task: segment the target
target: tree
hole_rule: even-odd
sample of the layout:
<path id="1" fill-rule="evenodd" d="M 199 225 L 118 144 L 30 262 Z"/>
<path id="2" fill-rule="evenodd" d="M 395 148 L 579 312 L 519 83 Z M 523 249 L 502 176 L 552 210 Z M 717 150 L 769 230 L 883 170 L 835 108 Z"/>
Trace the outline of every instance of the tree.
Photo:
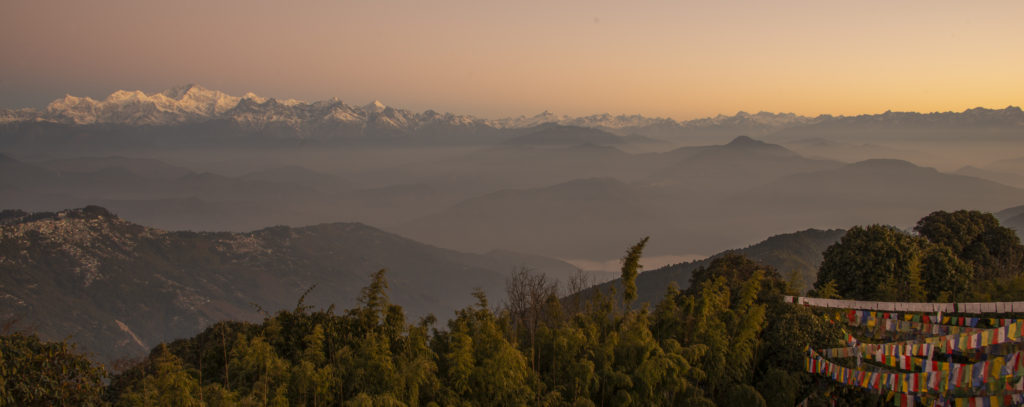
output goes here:
<path id="1" fill-rule="evenodd" d="M 74 352 L 74 347 L 64 342 L 43 342 L 34 334 L 15 333 L 10 335 L 0 336 L 0 406 L 8 405 L 27 406 L 74 405 L 90 406 L 99 405 L 106 371 L 101 366 Z"/>
<path id="2" fill-rule="evenodd" d="M 653 325 L 655 336 L 661 340 L 663 349 L 667 352 L 681 355 L 682 359 L 694 365 L 689 376 L 693 382 L 700 382 L 700 387 L 686 394 L 687 405 L 708 404 L 712 398 L 720 405 L 764 404 L 764 400 L 752 386 L 760 376 L 757 371 L 764 344 L 762 333 L 768 323 L 767 307 L 772 304 L 781 304 L 781 296 L 786 286 L 780 275 L 771 268 L 757 263 L 737 254 L 728 254 L 714 259 L 709 265 L 694 272 L 690 286 L 685 293 L 671 286 L 664 300 L 656 306 Z"/>
<path id="3" fill-rule="evenodd" d="M 775 300 L 785 293 L 787 287 L 780 274 L 773 268 L 754 261 L 741 254 L 735 253 L 727 253 L 716 258 L 708 266 L 697 269 L 692 274 L 688 291 L 692 294 L 700 291 L 702 285 L 721 276 L 729 289 L 731 295 L 735 298 L 750 279 L 757 275 L 761 286 L 758 292 L 758 300 Z"/>
<path id="4" fill-rule="evenodd" d="M 949 247 L 942 245 L 932 245 L 925 250 L 922 262 L 922 270 L 921 277 L 924 282 L 924 287 L 928 293 L 928 300 L 940 302 L 962 301 L 968 298 L 975 272 L 972 264 L 963 261 L 955 255 Z"/>
<path id="5" fill-rule="evenodd" d="M 507 307 L 512 317 L 513 329 L 518 332 L 525 332 L 526 340 L 529 344 L 529 355 L 531 362 L 531 366 L 536 372 L 537 368 L 537 362 L 536 338 L 539 327 L 545 317 L 546 303 L 549 297 L 557 296 L 558 290 L 557 282 L 548 280 L 544 273 L 534 273 L 529 269 L 524 267 L 514 271 L 506 281 Z"/>
<path id="6" fill-rule="evenodd" d="M 187 372 L 182 359 L 170 352 L 165 344 L 161 344 L 156 349 L 153 356 L 149 360 L 149 372 L 140 380 L 136 382 L 132 389 L 121 394 L 117 404 L 127 406 L 147 405 L 178 406 L 201 406 L 199 395 L 200 389 L 200 383 Z"/>
<path id="7" fill-rule="evenodd" d="M 232 388 L 238 388 L 243 395 L 243 401 L 265 406 L 270 405 L 286 405 L 290 368 L 290 363 L 278 355 L 276 351 L 263 336 L 258 336 L 249 341 L 244 335 L 239 334 L 233 352 L 231 362 L 231 372 L 238 372 L 233 374 L 233 380 L 238 380 L 239 387 L 233 384 Z"/>
<path id="8" fill-rule="evenodd" d="M 369 331 L 375 330 L 381 320 L 385 318 L 389 302 L 387 294 L 388 283 L 385 277 L 386 269 L 381 269 L 373 274 L 370 284 L 362 289 L 358 301 L 361 307 L 351 311 L 359 320 L 360 323 L 359 328 Z"/>
<path id="9" fill-rule="evenodd" d="M 479 291 L 477 305 L 457 311 L 455 319 L 449 321 L 449 332 L 439 335 L 436 353 L 444 356 L 439 364 L 441 377 L 445 379 L 444 385 L 450 390 L 443 404 L 450 405 L 498 406 L 525 405 L 534 399 L 535 394 L 530 384 L 535 378 L 525 356 L 510 343 L 505 334 L 508 322 L 507 318 L 497 318 L 487 307 L 486 297 Z"/>
<path id="10" fill-rule="evenodd" d="M 326 356 L 323 349 L 325 337 L 322 325 L 317 324 L 305 338 L 306 346 L 298 363 L 293 365 L 291 376 L 293 384 L 291 388 L 297 393 L 294 399 L 299 401 L 303 405 L 319 406 L 328 404 L 333 400 L 333 396 L 337 391 L 335 372 L 333 366 L 326 364 Z"/>
<path id="11" fill-rule="evenodd" d="M 644 248 L 650 237 L 645 237 L 628 250 L 622 261 L 621 276 L 623 287 L 623 297 L 624 303 L 627 307 L 637 298 L 637 293 L 636 278 L 641 267 L 639 261 Z"/>
<path id="12" fill-rule="evenodd" d="M 858 226 L 851 228 L 840 241 L 826 249 L 815 287 L 820 290 L 826 286 L 830 280 L 835 282 L 838 295 L 847 298 L 869 300 L 924 301 L 926 297 L 921 278 L 922 259 L 928 242 L 922 238 L 910 235 L 891 226 L 871 225 L 865 228 Z"/>
<path id="13" fill-rule="evenodd" d="M 844 337 L 830 316 L 780 301 L 787 284 L 775 270 L 737 254 L 725 254 L 695 272 L 686 292 L 672 286 L 656 307 L 622 308 L 615 295 L 596 290 L 567 314 L 555 285 L 523 269 L 510 280 L 510 301 L 506 309 L 491 309 L 483 292 L 475 292 L 478 304 L 457 311 L 444 330 L 433 329 L 434 317 L 425 317 L 416 325 L 407 324 L 402 307 L 388 303 L 384 271 L 378 271 L 359 297 L 359 306 L 336 316 L 332 310 L 311 312 L 301 299 L 294 311 L 281 311 L 259 323 L 220 323 L 193 338 L 159 346 L 144 362 L 115 377 L 107 393 L 110 400 L 128 404 L 207 405 L 211 406 L 324 405 L 367 406 L 617 406 L 640 405 L 691 406 L 737 405 L 768 406 L 792 405 L 809 394 L 822 394 L 825 385 L 803 372 L 804 345 L 836 347 Z M 948 247 L 925 243 L 908 273 L 939 281 L 966 276 Z M 626 253 L 623 277 L 634 286 L 644 239 Z M 882 229 L 883 236 L 898 243 L 907 236 Z M 830 279 L 821 290 L 840 286 Z M 849 242 L 873 241 L 853 235 Z M 875 294 L 891 295 L 878 286 Z M 12 375 L 2 370 L 5 381 Z"/>
<path id="14" fill-rule="evenodd" d="M 429 347 L 427 325 L 422 325 L 410 328 L 398 341 L 395 363 L 400 381 L 399 392 L 403 400 L 410 406 L 418 406 L 424 389 L 429 389 L 428 393 L 433 393 L 434 389 L 438 386 L 436 356 Z"/>
<path id="15" fill-rule="evenodd" d="M 1015 232 L 1008 228 L 1000 226 L 999 222 L 992 214 L 975 211 L 959 210 L 954 212 L 936 211 L 921 219 L 914 230 L 933 243 L 949 247 L 958 258 L 973 265 L 976 278 L 983 280 L 998 278 L 1012 278 L 1020 275 L 1024 266 L 1024 248 Z"/>
<path id="16" fill-rule="evenodd" d="M 845 345 L 845 335 L 841 325 L 820 316 L 811 308 L 790 303 L 778 302 L 768 304 L 767 312 L 768 316 L 766 325 L 761 334 L 760 360 L 756 369 L 757 373 L 756 386 L 764 397 L 768 406 L 793 406 L 809 392 L 803 384 L 811 381 L 816 377 L 804 372 L 803 365 L 806 354 L 804 350 L 807 346 L 826 347 L 836 347 Z"/>

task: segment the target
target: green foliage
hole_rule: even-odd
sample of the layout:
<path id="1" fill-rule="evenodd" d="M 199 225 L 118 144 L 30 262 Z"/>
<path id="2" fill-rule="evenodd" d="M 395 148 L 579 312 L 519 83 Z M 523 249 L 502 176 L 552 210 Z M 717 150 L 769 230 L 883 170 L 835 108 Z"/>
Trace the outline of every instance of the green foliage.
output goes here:
<path id="1" fill-rule="evenodd" d="M 826 249 L 815 287 L 819 290 L 830 281 L 834 281 L 838 295 L 847 298 L 873 300 L 924 301 L 926 296 L 921 279 L 921 262 L 928 244 L 925 239 L 916 237 L 890 226 L 872 225 L 865 228 L 859 226 L 851 228 L 839 242 Z"/>
<path id="2" fill-rule="evenodd" d="M 648 241 L 650 237 L 645 237 L 628 250 L 622 261 L 623 263 L 621 270 L 621 278 L 623 286 L 623 296 L 624 302 L 627 306 L 635 300 L 637 296 L 636 278 L 638 274 L 640 267 L 639 261 L 644 247 Z"/>
<path id="3" fill-rule="evenodd" d="M 448 377 L 454 379 L 452 387 L 455 398 L 473 405 L 486 406 L 500 406 L 525 405 L 536 396 L 530 384 L 534 379 L 534 373 L 529 367 L 527 358 L 510 343 L 506 335 L 508 322 L 507 318 L 497 318 L 486 306 L 485 298 L 481 296 L 479 305 L 458 311 L 456 319 L 449 322 L 452 346 L 447 354 L 451 359 L 445 361 L 444 365 L 451 367 Z M 441 343 L 445 342 L 445 334 L 441 334 L 437 340 Z"/>
<path id="4" fill-rule="evenodd" d="M 816 297 L 822 298 L 833 299 L 840 298 L 835 280 L 829 279 L 816 290 L 812 290 L 809 294 Z"/>
<path id="5" fill-rule="evenodd" d="M 728 390 L 724 392 L 719 405 L 728 406 L 739 406 L 762 407 L 766 407 L 766 402 L 762 395 L 754 387 L 747 384 L 739 383 L 734 383 L 729 386 Z"/>
<path id="6" fill-rule="evenodd" d="M 937 211 L 921 219 L 914 230 L 921 236 L 914 236 L 890 226 L 873 225 L 866 227 L 853 227 L 839 242 L 826 249 L 815 287 L 817 296 L 830 298 L 834 296 L 865 300 L 912 301 L 960 301 L 1017 300 L 1024 297 L 1024 290 L 1016 290 L 1013 281 L 1024 275 L 1024 248 L 1013 231 L 1000 225 L 993 215 L 976 211 L 961 210 L 952 212 Z"/>
<path id="7" fill-rule="evenodd" d="M 799 400 L 797 400 L 800 383 L 796 372 L 792 372 L 774 367 L 769 367 L 763 376 L 757 383 L 756 388 L 757 392 L 764 397 L 763 405 L 770 407 L 789 407 L 797 405 Z"/>
<path id="8" fill-rule="evenodd" d="M 86 406 L 99 405 L 106 373 L 104 369 L 81 355 L 75 353 L 73 347 L 64 342 L 43 342 L 34 334 L 13 333 L 15 334 L 0 336 L 0 406 L 31 406 L 76 405 Z"/>
<path id="9" fill-rule="evenodd" d="M 806 398 L 819 403 L 828 389 L 848 405 L 878 404 L 878 396 L 845 389 L 833 389 L 827 380 L 803 372 L 804 347 L 839 347 L 846 336 L 831 316 L 780 301 L 801 279 L 792 271 L 784 278 L 774 269 L 735 253 L 726 253 L 694 267 L 686 291 L 668 283 L 661 302 L 630 308 L 639 296 L 637 281 L 645 238 L 628 250 L 622 264 L 623 303 L 617 302 L 615 290 L 596 290 L 563 300 L 557 283 L 523 269 L 508 280 L 508 304 L 492 310 L 483 292 L 475 292 L 478 304 L 459 310 L 444 327 L 435 328 L 433 316 L 411 325 L 402 308 L 388 301 L 386 271 L 376 271 L 358 298 L 358 306 L 340 314 L 305 306 L 302 298 L 294 309 L 267 316 L 261 323 L 219 322 L 195 337 L 157 346 L 147 358 L 114 377 L 104 390 L 102 369 L 70 352 L 66 344 L 45 344 L 33 336 L 5 335 L 0 343 L 0 405 L 77 404 L 215 406 L 631 406 L 791 406 Z M 825 251 L 814 292 L 821 297 L 913 301 L 1009 300 L 1024 297 L 1024 277 L 1019 270 L 1019 241 L 1011 238 L 985 214 L 961 211 L 951 214 L 937 211 L 917 224 L 920 237 L 886 226 L 855 227 Z"/>
<path id="10" fill-rule="evenodd" d="M 693 273 L 690 283 L 690 292 L 693 293 L 700 290 L 700 286 L 711 280 L 721 277 L 729 288 L 731 295 L 736 296 L 755 275 L 761 286 L 757 293 L 758 299 L 764 301 L 776 299 L 786 292 L 786 284 L 781 276 L 775 269 L 756 262 L 742 255 L 734 253 L 728 253 L 714 259 L 707 267 L 700 268 Z"/>
<path id="11" fill-rule="evenodd" d="M 185 369 L 182 359 L 170 352 L 165 345 L 161 344 L 156 350 L 154 356 L 150 358 L 147 368 L 148 373 L 140 380 L 135 381 L 129 390 L 121 394 L 116 404 L 124 406 L 152 405 L 171 406 L 200 406 L 200 384 Z"/>
<path id="12" fill-rule="evenodd" d="M 638 406 L 790 405 L 812 391 L 802 370 L 802 345 L 835 343 L 842 335 L 826 319 L 780 300 L 788 285 L 775 270 L 735 254 L 720 256 L 693 274 L 693 282 L 686 292 L 670 285 L 663 300 L 652 309 L 619 307 L 613 293 L 596 292 L 571 304 L 558 298 L 558 286 L 526 271 L 509 281 L 509 291 L 523 294 L 504 308 L 491 309 L 483 292 L 475 292 L 478 304 L 457 311 L 444 329 L 432 328 L 433 317 L 409 325 L 401 308 L 388 302 L 386 272 L 376 272 L 358 300 L 360 305 L 337 316 L 332 309 L 314 311 L 300 300 L 294 310 L 269 315 L 259 324 L 222 322 L 189 339 L 158 346 L 146 359 L 113 378 L 105 396 L 114 405 L 248 406 Z M 634 277 L 646 238 L 629 250 L 624 260 L 624 277 Z"/>
<path id="13" fill-rule="evenodd" d="M 923 218 L 917 223 L 915 230 L 930 241 L 949 248 L 956 257 L 974 266 L 976 275 L 979 279 L 986 280 L 1001 278 L 1013 278 L 1024 272 L 1024 248 L 1015 232 L 1008 228 L 1000 226 L 999 222 L 992 214 L 975 211 L 959 210 L 954 212 L 936 211 Z"/>
<path id="14" fill-rule="evenodd" d="M 961 301 L 967 299 L 975 276 L 974 266 L 963 261 L 955 255 L 949 247 L 938 245 L 931 245 L 925 252 L 921 263 L 922 268 L 921 277 L 924 282 L 924 288 L 929 293 L 928 300 L 938 302 Z"/>
<path id="15" fill-rule="evenodd" d="M 282 405 L 287 404 L 286 396 L 289 377 L 289 363 L 278 355 L 264 337 L 259 336 L 249 340 L 243 335 L 238 335 L 230 364 L 231 371 L 236 375 L 232 378 L 237 381 L 234 387 L 239 389 L 244 395 L 242 399 L 242 404 L 263 405 Z"/>

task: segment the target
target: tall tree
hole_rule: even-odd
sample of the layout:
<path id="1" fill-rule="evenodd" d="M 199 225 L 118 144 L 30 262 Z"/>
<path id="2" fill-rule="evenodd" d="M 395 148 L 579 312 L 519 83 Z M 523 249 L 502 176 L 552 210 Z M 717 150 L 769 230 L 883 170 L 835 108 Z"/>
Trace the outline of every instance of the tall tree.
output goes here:
<path id="1" fill-rule="evenodd" d="M 641 267 L 639 263 L 644 248 L 650 237 L 645 237 L 628 250 L 622 261 L 621 276 L 623 287 L 623 298 L 624 302 L 627 307 L 637 298 L 637 293 L 636 278 Z"/>

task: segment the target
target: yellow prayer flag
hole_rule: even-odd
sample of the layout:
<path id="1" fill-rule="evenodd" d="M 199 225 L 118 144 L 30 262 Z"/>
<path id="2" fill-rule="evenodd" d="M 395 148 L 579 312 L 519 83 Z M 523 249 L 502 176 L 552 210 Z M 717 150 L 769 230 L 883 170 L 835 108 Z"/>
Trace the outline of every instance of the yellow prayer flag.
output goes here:
<path id="1" fill-rule="evenodd" d="M 1002 369 L 1005 364 L 1005 357 L 998 357 L 990 359 L 990 369 L 991 367 L 990 376 L 993 378 L 997 378 L 1001 376 Z"/>

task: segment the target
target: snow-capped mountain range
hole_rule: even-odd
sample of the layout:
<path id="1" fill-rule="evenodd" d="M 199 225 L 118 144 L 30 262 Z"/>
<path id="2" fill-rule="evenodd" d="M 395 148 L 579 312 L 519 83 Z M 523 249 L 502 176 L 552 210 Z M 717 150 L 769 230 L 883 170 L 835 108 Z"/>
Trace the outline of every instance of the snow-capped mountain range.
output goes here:
<path id="1" fill-rule="evenodd" d="M 389 107 L 378 101 L 362 106 L 348 105 L 336 99 L 313 102 L 306 102 L 292 99 L 284 100 L 260 97 L 252 93 L 236 96 L 195 85 L 186 85 L 151 94 L 139 90 L 133 91 L 118 90 L 102 100 L 68 95 L 52 102 L 43 109 L 0 110 L 0 123 L 28 121 L 86 125 L 91 124 L 168 125 L 199 122 L 216 119 L 230 119 L 238 123 L 258 127 L 273 124 L 296 125 L 310 120 L 327 122 L 354 123 L 376 119 L 400 127 L 441 120 L 460 125 L 484 125 L 496 128 L 524 128 L 549 123 L 587 127 L 616 129 L 657 125 L 677 125 L 684 124 L 667 118 L 652 118 L 639 115 L 616 115 L 605 114 L 577 117 L 554 114 L 546 111 L 537 115 L 490 120 L 464 115 L 440 114 L 430 110 L 420 113 Z M 809 122 L 811 118 L 789 114 L 758 113 L 753 115 L 741 112 L 734 116 L 722 116 L 683 122 L 691 126 L 710 126 L 739 121 L 749 121 L 772 127 Z"/>
<path id="2" fill-rule="evenodd" d="M 793 114 L 760 112 L 755 114 L 740 112 L 732 116 L 723 115 L 680 122 L 667 118 L 654 118 L 637 115 L 617 115 L 603 114 L 580 117 L 557 115 L 546 111 L 537 115 L 491 120 L 465 115 L 427 111 L 418 113 L 387 106 L 378 101 L 365 105 L 350 105 L 335 99 L 312 102 L 266 98 L 250 93 L 237 96 L 195 85 L 186 85 L 151 94 L 140 91 L 117 91 L 102 100 L 68 95 L 52 102 L 43 109 L 0 109 L 0 124 L 33 122 L 72 125 L 97 125 L 159 126 L 201 123 L 211 121 L 225 121 L 244 130 L 270 131 L 286 131 L 304 137 L 319 137 L 347 130 L 358 130 L 360 134 L 411 134 L 426 130 L 438 132 L 517 129 L 552 123 L 601 129 L 624 135 L 636 133 L 654 136 L 699 131 L 736 131 L 756 136 L 796 127 L 850 125 L 869 126 L 879 123 L 890 125 L 974 125 L 995 123 L 1001 126 L 1024 126 L 1024 113 L 1017 107 L 996 110 L 980 108 L 957 112 L 934 113 L 890 112 L 875 115 L 806 117 Z"/>

